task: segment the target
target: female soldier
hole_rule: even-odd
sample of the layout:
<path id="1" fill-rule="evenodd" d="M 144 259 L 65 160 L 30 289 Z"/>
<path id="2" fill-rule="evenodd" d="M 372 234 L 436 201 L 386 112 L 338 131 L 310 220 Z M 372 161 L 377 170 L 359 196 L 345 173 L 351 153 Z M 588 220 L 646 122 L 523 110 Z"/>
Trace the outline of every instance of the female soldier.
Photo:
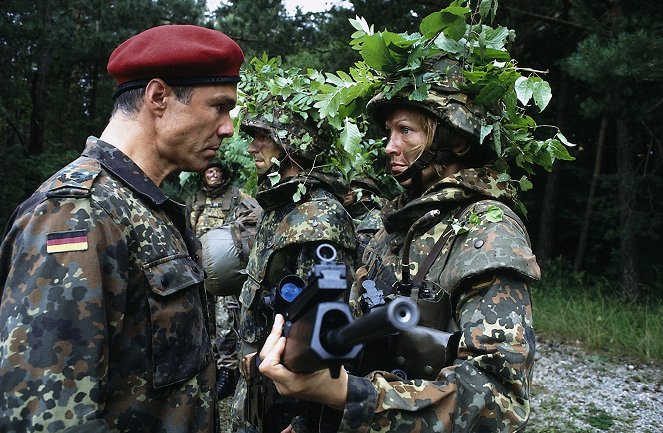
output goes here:
<path id="1" fill-rule="evenodd" d="M 462 77 L 458 63 L 442 57 L 432 68 L 441 74 L 424 101 L 414 101 L 404 95 L 388 98 L 380 93 L 369 102 L 366 110 L 387 132 L 386 152 L 390 159 L 389 169 L 406 191 L 385 206 L 382 213 L 385 226 L 370 243 L 364 255 L 365 268 L 358 271 L 356 276 L 373 280 L 388 300 L 395 296 L 411 296 L 418 304 L 422 315 L 418 329 L 367 348 L 357 375 L 344 373 L 334 381 L 325 370 L 308 375 L 295 375 L 278 362 L 285 341 L 280 335 L 281 318 L 277 322 L 261 354 L 261 371 L 275 382 L 280 393 L 307 398 L 344 411 L 339 431 L 371 431 L 502 432 L 522 430 L 530 413 L 529 390 L 535 345 L 532 323 L 529 283 L 540 275 L 524 225 L 511 209 L 516 199 L 514 191 L 487 164 L 489 158 L 479 141 L 481 112 L 457 86 Z M 363 299 L 365 284 L 355 284 L 353 295 L 355 309 L 367 309 Z"/>

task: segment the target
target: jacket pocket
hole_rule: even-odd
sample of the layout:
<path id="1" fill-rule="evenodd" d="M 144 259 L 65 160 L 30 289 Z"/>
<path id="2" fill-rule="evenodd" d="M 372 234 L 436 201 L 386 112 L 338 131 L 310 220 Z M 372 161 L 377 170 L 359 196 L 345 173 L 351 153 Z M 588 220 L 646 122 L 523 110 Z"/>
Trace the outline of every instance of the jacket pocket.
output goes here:
<path id="1" fill-rule="evenodd" d="M 148 293 L 150 319 L 148 336 L 151 340 L 151 357 L 153 384 L 155 388 L 164 387 L 195 376 L 211 360 L 210 341 L 204 312 L 207 307 L 201 295 L 201 290 L 204 274 L 201 269 L 187 254 L 165 257 L 145 265 L 144 272 L 151 289 Z"/>

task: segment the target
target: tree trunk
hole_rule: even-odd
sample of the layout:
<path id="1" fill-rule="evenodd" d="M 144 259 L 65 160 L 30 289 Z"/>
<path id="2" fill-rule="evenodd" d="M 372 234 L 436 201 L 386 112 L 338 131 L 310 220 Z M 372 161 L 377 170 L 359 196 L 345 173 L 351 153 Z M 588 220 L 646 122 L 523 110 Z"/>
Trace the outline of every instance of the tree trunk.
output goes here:
<path id="1" fill-rule="evenodd" d="M 559 164 L 554 164 L 552 170 L 547 177 L 539 226 L 537 241 L 535 248 L 535 253 L 538 261 L 542 266 L 553 258 L 555 253 L 555 244 L 554 246 L 557 202 L 560 179 L 560 171 Z M 569 99 L 569 93 L 568 78 L 565 72 L 560 72 L 559 85 L 559 91 L 556 97 L 557 102 L 556 109 L 556 120 L 558 126 L 563 133 L 565 128 L 567 115 L 567 102 Z M 562 1 L 561 19 L 568 20 L 569 11 L 571 6 L 569 0 Z M 565 50 L 564 58 L 569 55 L 572 49 L 569 45 Z"/>
<path id="2" fill-rule="evenodd" d="M 559 164 L 554 164 L 552 170 L 547 177 L 545 191 L 543 198 L 539 228 L 535 252 L 539 263 L 543 265 L 552 259 L 554 254 L 554 248 L 556 213 L 560 177 L 559 170 Z M 566 118 L 566 108 L 568 97 L 568 88 L 566 76 L 562 74 L 559 85 L 559 91 L 557 98 L 556 120 L 559 127 L 563 132 Z"/>
<path id="3" fill-rule="evenodd" d="M 584 258 L 588 234 L 593 211 L 593 202 L 601 171 L 602 157 L 608 124 L 608 117 L 604 115 L 601 121 L 597 143 L 593 174 L 587 199 L 586 205 L 580 237 L 578 243 L 573 267 L 574 271 L 579 271 Z"/>
<path id="4" fill-rule="evenodd" d="M 627 123 L 619 118 L 617 122 L 618 155 L 619 195 L 620 249 L 620 285 L 623 295 L 628 299 L 636 299 L 640 293 L 640 279 L 638 269 L 639 260 L 636 245 L 636 235 L 634 215 L 635 196 L 634 187 L 636 176 L 632 159 L 631 144 Z"/>
<path id="5" fill-rule="evenodd" d="M 43 29 L 41 39 L 39 42 L 39 52 L 37 62 L 37 69 L 33 77 L 32 88 L 32 110 L 30 124 L 30 137 L 27 151 L 28 155 L 38 155 L 42 153 L 44 144 L 44 136 L 46 112 L 46 106 L 48 86 L 48 78 L 51 62 L 51 52 L 49 38 L 51 23 L 49 2 L 41 2 L 42 7 L 40 12 Z"/>

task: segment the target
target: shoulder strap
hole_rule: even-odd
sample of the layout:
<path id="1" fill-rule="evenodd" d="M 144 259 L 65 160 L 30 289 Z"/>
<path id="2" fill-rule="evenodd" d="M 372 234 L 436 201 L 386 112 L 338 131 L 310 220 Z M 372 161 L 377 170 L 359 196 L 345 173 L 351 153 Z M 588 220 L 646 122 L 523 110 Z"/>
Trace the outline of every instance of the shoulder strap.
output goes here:
<path id="1" fill-rule="evenodd" d="M 415 286 L 420 284 L 438 257 L 443 247 L 449 238 L 453 233 L 453 229 L 450 223 L 447 228 L 435 244 L 425 259 L 422 265 L 418 270 L 417 274 L 413 277 L 412 281 Z M 452 219 L 459 219 L 465 211 L 475 203 L 471 203 L 460 207 L 453 214 Z"/>

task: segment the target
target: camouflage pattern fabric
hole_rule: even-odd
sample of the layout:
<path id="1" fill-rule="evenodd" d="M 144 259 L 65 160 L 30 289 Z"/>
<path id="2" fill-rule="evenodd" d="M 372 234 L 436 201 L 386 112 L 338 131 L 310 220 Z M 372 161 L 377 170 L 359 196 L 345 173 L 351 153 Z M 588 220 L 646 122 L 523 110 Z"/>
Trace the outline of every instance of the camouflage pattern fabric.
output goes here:
<path id="1" fill-rule="evenodd" d="M 277 186 L 260 189 L 257 198 L 264 209 L 247 268 L 249 277 L 240 294 L 241 312 L 240 339 L 240 356 L 255 352 L 261 347 L 273 323 L 273 313 L 269 315 L 259 308 L 263 300 L 284 276 L 293 274 L 305 279 L 315 263 L 315 247 L 324 242 L 334 245 L 338 253 L 337 260 L 346 264 L 348 282 L 353 280 L 355 236 L 351 217 L 332 193 L 329 184 L 321 180 L 324 176 L 313 176 L 308 172 L 292 178 L 284 179 Z M 243 409 L 246 396 L 246 383 L 241 380 L 236 393 L 233 411 L 236 425 L 243 426 L 243 431 L 250 431 L 250 427 L 244 426 Z M 306 184 L 307 193 L 300 202 L 294 203 L 291 197 L 301 182 Z M 282 203 L 278 207 L 273 203 Z"/>
<path id="2" fill-rule="evenodd" d="M 187 198 L 186 205 L 188 220 L 197 237 L 201 236 L 208 231 L 239 220 L 251 233 L 255 233 L 255 226 L 262 210 L 255 199 L 239 188 L 230 184 L 230 179 L 226 179 L 222 184 L 214 188 L 210 188 L 205 185 L 195 194 Z M 214 301 L 216 332 L 214 342 L 216 346 L 217 360 L 217 367 L 237 370 L 237 330 L 239 323 L 239 305 L 236 296 L 214 296 L 210 294 L 210 298 Z"/>
<path id="3" fill-rule="evenodd" d="M 215 374 L 210 342 L 211 326 L 203 284 L 203 272 L 198 263 L 199 244 L 186 225 L 183 207 L 170 200 L 129 158 L 113 147 L 90 136 L 82 156 L 52 176 L 14 214 L 0 252 L 0 279 L 3 289 L 0 314 L 0 431 L 25 432 L 39 431 L 190 432 L 214 432 L 215 397 L 213 393 Z"/>
<path id="4" fill-rule="evenodd" d="M 187 198 L 186 205 L 188 220 L 198 238 L 208 231 L 220 227 L 225 224 L 238 220 L 247 226 L 255 226 L 261 210 L 256 201 L 252 197 L 242 190 L 229 184 L 230 180 L 226 180 L 223 184 L 215 188 L 208 188 L 204 186 L 195 194 Z"/>
<path id="5" fill-rule="evenodd" d="M 368 244 L 375 235 L 383 226 L 380 209 L 378 207 L 371 209 L 359 217 L 354 219 L 356 235 L 357 235 L 357 255 L 359 263 L 362 263 L 361 259 Z"/>
<path id="6" fill-rule="evenodd" d="M 418 432 L 423 430 L 434 432 L 502 432 L 521 431 L 530 415 L 529 391 L 535 347 L 530 297 L 528 283 L 541 275 L 530 248 L 529 239 L 522 222 L 502 201 L 508 202 L 514 196 L 505 185 L 497 182 L 497 173 L 487 169 L 468 169 L 438 182 L 419 198 L 408 200 L 407 195 L 400 196 L 382 209 L 386 228 L 377 234 L 366 250 L 366 268 L 356 272 L 376 280 L 377 286 L 390 288 L 401 275 L 400 251 L 408 228 L 430 209 L 440 209 L 445 216 L 433 227 L 415 236 L 410 251 L 411 275 L 416 275 L 419 267 L 448 226 L 456 210 L 464 209 L 458 221 L 452 221 L 468 231 L 449 237 L 424 279 L 432 293 L 430 298 L 416 300 L 422 313 L 420 325 L 434 329 L 449 330 L 449 322 L 457 324 L 461 332 L 457 358 L 452 365 L 436 370 L 432 378 L 410 377 L 404 380 L 376 365 L 371 368 L 374 372 L 365 377 L 350 376 L 348 399 L 340 431 Z M 356 283 L 351 296 L 353 305 L 360 293 Z M 502 217 L 497 221 L 488 214 L 497 208 Z M 424 355 L 410 353 L 404 355 L 423 361 Z M 383 348 L 385 363 L 393 355 Z"/>

